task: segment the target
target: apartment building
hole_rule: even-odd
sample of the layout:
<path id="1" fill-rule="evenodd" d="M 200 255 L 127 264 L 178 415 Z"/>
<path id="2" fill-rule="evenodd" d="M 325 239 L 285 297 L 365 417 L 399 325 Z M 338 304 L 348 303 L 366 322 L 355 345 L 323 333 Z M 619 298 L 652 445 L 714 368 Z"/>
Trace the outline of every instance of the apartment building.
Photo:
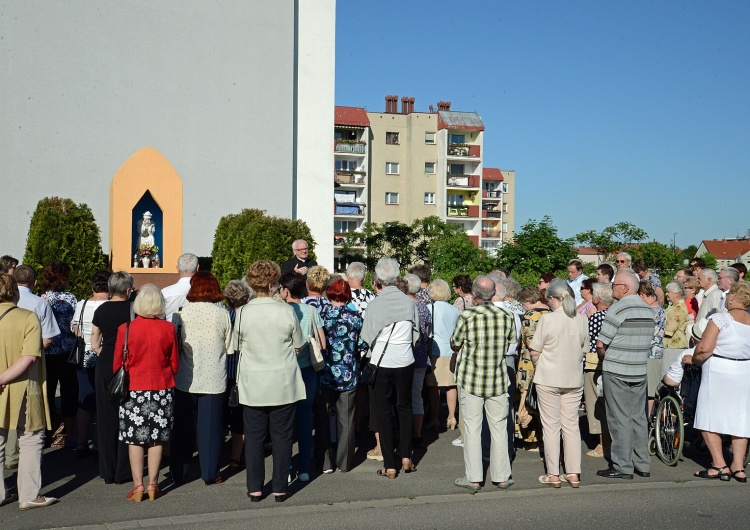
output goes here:
<path id="1" fill-rule="evenodd" d="M 371 134 L 370 141 L 369 208 L 367 220 L 378 223 L 397 221 L 409 224 L 415 219 L 434 215 L 449 223 L 460 225 L 476 245 L 494 254 L 496 247 L 513 235 L 515 173 L 494 168 L 484 168 L 483 161 L 484 124 L 477 112 L 452 112 L 450 102 L 439 102 L 436 111 L 431 105 L 428 112 L 415 112 L 413 97 L 402 97 L 399 111 L 398 96 L 385 96 L 385 112 L 367 112 Z"/>

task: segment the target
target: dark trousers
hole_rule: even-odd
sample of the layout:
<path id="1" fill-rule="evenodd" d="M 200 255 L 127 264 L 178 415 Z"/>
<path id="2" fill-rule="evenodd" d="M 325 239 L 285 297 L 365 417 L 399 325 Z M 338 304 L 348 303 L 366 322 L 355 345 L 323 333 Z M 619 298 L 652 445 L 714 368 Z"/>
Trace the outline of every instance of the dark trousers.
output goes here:
<path id="1" fill-rule="evenodd" d="M 356 398 L 356 389 L 340 392 L 326 388 L 320 387 L 318 398 L 315 408 L 316 427 L 315 434 L 315 455 L 316 465 L 322 470 L 338 468 L 343 471 L 352 470 L 356 444 L 355 427 L 354 423 Z M 337 444 L 335 448 L 331 444 L 330 413 L 335 408 L 338 431 Z"/>
<path id="2" fill-rule="evenodd" d="M 170 456 L 170 469 L 174 482 L 183 483 L 189 471 L 192 460 L 195 439 L 197 433 L 198 453 L 202 480 L 212 482 L 219 476 L 219 461 L 221 452 L 224 404 L 224 394 L 197 394 L 185 392 L 175 389 L 174 402 L 174 425 Z"/>
<path id="3" fill-rule="evenodd" d="M 245 435 L 245 450 L 247 485 L 247 492 L 261 491 L 265 480 L 264 445 L 267 436 L 270 432 L 272 447 L 273 465 L 272 488 L 273 493 L 287 493 L 288 487 L 287 479 L 291 460 L 296 407 L 296 403 L 284 405 L 261 407 L 243 406 L 243 412 Z"/>
<path id="4" fill-rule="evenodd" d="M 47 378 L 47 392 L 49 408 L 55 422 L 59 420 L 60 416 L 64 418 L 72 418 L 76 416 L 78 407 L 78 380 L 76 370 L 76 366 L 68 363 L 66 354 L 59 354 L 55 355 L 45 355 L 45 359 Z M 55 399 L 58 384 L 60 385 L 61 407 L 60 415 L 55 415 Z M 65 426 L 70 429 L 76 426 Z M 57 425 L 53 425 L 53 430 L 56 426 Z"/>
<path id="5" fill-rule="evenodd" d="M 131 472 L 127 444 L 119 441 L 119 402 L 108 399 L 106 395 L 107 388 L 113 377 L 112 367 L 113 363 L 112 358 L 100 357 L 95 368 L 97 434 L 98 440 L 99 471 L 100 477 L 108 483 L 117 482 L 125 482 L 131 480 Z"/>
<path id="6" fill-rule="evenodd" d="M 396 462 L 394 433 L 396 418 L 400 435 L 399 450 L 400 458 L 410 458 L 412 437 L 412 390 L 414 367 L 414 363 L 406 367 L 396 368 L 378 368 L 373 389 L 375 394 L 374 400 L 376 408 L 377 424 L 385 469 L 397 469 L 401 468 L 401 462 Z"/>

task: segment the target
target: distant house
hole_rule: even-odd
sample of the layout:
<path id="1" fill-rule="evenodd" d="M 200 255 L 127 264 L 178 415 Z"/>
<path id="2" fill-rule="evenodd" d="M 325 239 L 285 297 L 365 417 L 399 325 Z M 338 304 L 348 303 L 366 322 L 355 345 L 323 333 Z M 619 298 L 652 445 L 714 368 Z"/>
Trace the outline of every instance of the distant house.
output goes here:
<path id="1" fill-rule="evenodd" d="M 581 246 L 573 247 L 573 249 L 577 254 L 577 259 L 584 263 L 590 263 L 598 265 L 602 262 L 602 256 L 592 247 Z"/>
<path id="2" fill-rule="evenodd" d="M 708 240 L 702 241 L 696 253 L 696 257 L 700 257 L 705 254 L 710 254 L 716 258 L 718 267 L 723 267 L 740 262 L 750 267 L 750 239 L 746 238 L 732 238 L 734 239 Z"/>

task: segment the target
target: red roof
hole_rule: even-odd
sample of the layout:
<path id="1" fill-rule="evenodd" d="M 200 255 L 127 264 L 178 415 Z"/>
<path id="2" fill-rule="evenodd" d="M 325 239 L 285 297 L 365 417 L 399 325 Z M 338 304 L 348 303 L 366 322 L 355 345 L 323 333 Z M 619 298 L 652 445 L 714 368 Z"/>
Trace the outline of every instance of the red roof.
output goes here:
<path id="1" fill-rule="evenodd" d="M 364 108 L 353 107 L 335 106 L 335 116 L 334 125 L 345 125 L 361 127 L 370 127 L 370 121 Z"/>
<path id="2" fill-rule="evenodd" d="M 743 255 L 750 252 L 750 240 L 704 240 L 703 243 L 709 253 L 718 259 L 727 260 L 734 260 L 739 255 Z"/>
<path id="3" fill-rule="evenodd" d="M 598 255 L 598 254 L 597 250 L 592 247 L 582 246 L 575 246 L 577 247 L 573 247 L 574 251 L 579 255 Z"/>
<path id="4" fill-rule="evenodd" d="M 502 181 L 504 180 L 501 170 L 497 168 L 484 168 L 482 173 L 483 179 Z"/>

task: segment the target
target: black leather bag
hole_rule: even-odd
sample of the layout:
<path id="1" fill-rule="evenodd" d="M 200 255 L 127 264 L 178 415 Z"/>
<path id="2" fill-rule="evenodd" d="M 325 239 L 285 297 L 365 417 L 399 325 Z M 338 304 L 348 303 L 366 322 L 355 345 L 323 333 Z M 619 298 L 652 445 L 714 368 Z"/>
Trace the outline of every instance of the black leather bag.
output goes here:
<path id="1" fill-rule="evenodd" d="M 76 336 L 76 341 L 71 351 L 69 352 L 67 360 L 69 364 L 72 364 L 82 369 L 86 350 L 86 345 L 85 340 L 82 335 L 80 336 Z M 88 300 L 84 300 L 78 322 L 78 333 L 83 334 L 83 317 L 86 304 Z"/>
<path id="2" fill-rule="evenodd" d="M 524 403 L 527 412 L 532 413 L 538 413 L 538 399 L 536 386 L 533 375 L 532 378 L 528 386 Z"/>
<path id="3" fill-rule="evenodd" d="M 237 347 L 234 351 L 233 355 L 239 356 L 238 361 L 236 374 L 234 383 L 230 390 L 228 400 L 228 406 L 233 407 L 239 407 L 239 392 L 238 385 L 240 380 L 239 375 L 241 360 L 241 318 L 242 310 L 240 308 L 237 327 L 238 336 L 237 341 Z"/>
<path id="4" fill-rule="evenodd" d="M 123 351 L 123 357 L 122 366 L 118 369 L 110 383 L 107 390 L 107 397 L 114 401 L 121 401 L 127 397 L 129 392 L 129 376 L 125 368 L 128 351 L 128 338 L 130 321 L 126 323 L 125 337 Z"/>

